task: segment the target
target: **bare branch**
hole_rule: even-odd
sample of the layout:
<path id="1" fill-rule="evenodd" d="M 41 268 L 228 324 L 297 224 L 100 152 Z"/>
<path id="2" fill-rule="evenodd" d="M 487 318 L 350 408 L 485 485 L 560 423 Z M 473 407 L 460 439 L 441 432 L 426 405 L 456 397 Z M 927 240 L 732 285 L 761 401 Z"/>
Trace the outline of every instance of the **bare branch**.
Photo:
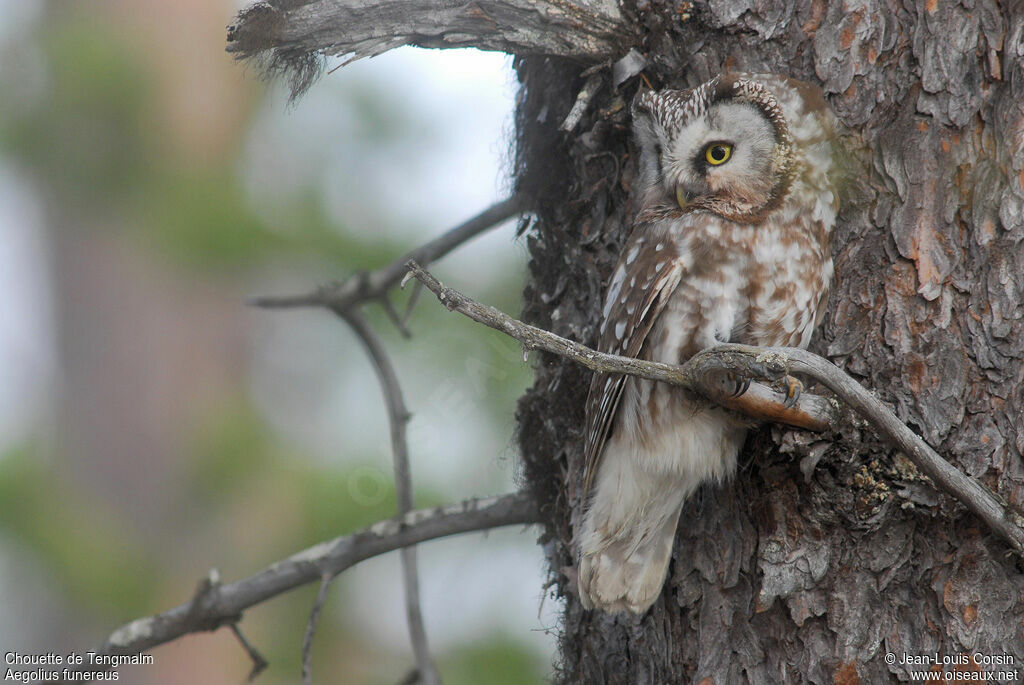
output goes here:
<path id="1" fill-rule="evenodd" d="M 406 319 L 399 314 L 389 296 L 386 294 L 379 300 L 387 316 L 395 326 L 403 337 L 407 339 L 413 337 L 406 324 Z"/>
<path id="2" fill-rule="evenodd" d="M 437 48 L 472 47 L 521 55 L 534 54 L 556 55 L 592 62 L 606 61 L 624 51 L 630 34 L 616 3 L 610 0 L 476 0 L 468 3 L 445 0 L 261 0 L 240 11 L 234 25 L 228 27 L 227 50 L 241 59 L 258 59 L 266 75 L 288 74 L 294 98 L 310 86 L 320 72 L 319 55 L 346 55 L 351 60 L 377 55 L 403 45 Z"/>
<path id="3" fill-rule="evenodd" d="M 463 223 L 378 270 L 356 274 L 344 281 L 323 286 L 310 293 L 295 296 L 273 297 L 259 297 L 251 300 L 252 305 L 270 309 L 287 308 L 318 307 L 327 308 L 342 316 L 347 312 L 360 305 L 386 296 L 389 290 L 400 282 L 407 272 L 405 264 L 411 259 L 426 265 L 443 257 L 459 246 L 508 219 L 526 211 L 526 204 L 519 196 L 513 196 L 490 207 Z"/>
<path id="4" fill-rule="evenodd" d="M 236 622 L 244 610 L 302 585 L 319 580 L 326 575 L 335 576 L 361 561 L 412 545 L 447 536 L 510 525 L 539 523 L 541 514 L 526 494 L 515 493 L 493 498 L 470 500 L 441 508 L 412 511 L 402 517 L 379 522 L 364 530 L 315 545 L 272 565 L 245 579 L 211 589 L 206 600 L 199 606 L 192 600 L 160 614 L 135 620 L 117 629 L 96 652 L 102 655 L 137 654 L 190 633 L 210 631 Z M 86 664 L 80 668 L 96 671 L 96 667 Z"/>
<path id="5" fill-rule="evenodd" d="M 321 583 L 310 612 L 303 638 L 301 651 L 302 657 L 302 675 L 304 685 L 312 685 L 312 643 L 322 610 L 326 602 L 327 594 L 334 576 L 324 575 L 321 579 Z"/>
<path id="6" fill-rule="evenodd" d="M 412 275 L 432 291 L 445 306 L 517 339 L 529 348 L 542 349 L 574 360 L 596 371 L 628 374 L 683 386 L 705 395 L 717 403 L 746 413 L 741 402 L 726 395 L 719 383 L 710 380 L 729 372 L 770 381 L 782 378 L 790 371 L 802 374 L 823 384 L 851 407 L 930 478 L 938 489 L 958 500 L 1008 543 L 1020 555 L 1024 555 L 1024 518 L 988 488 L 968 477 L 940 456 L 863 387 L 829 361 L 808 351 L 795 348 L 765 348 L 728 344 L 700 352 L 679 367 L 600 353 L 548 332 L 515 320 L 493 308 L 482 305 L 443 285 L 413 262 L 408 265 Z M 759 412 L 754 416 L 790 424 L 790 410 L 780 406 L 777 419 Z M 812 417 L 830 424 L 832 412 Z M 797 408 L 803 409 L 809 395 L 803 394 Z"/>
<path id="7" fill-rule="evenodd" d="M 269 308 L 287 308 L 313 306 L 328 308 L 348 323 L 368 352 L 381 384 L 389 419 L 399 516 L 411 510 L 413 505 L 406 427 L 409 418 L 396 372 L 384 345 L 360 311 L 361 305 L 373 300 L 380 301 L 391 319 L 403 334 L 408 336 L 404 318 L 398 314 L 389 298 L 389 290 L 402 279 L 406 272 L 404 264 L 411 257 L 432 261 L 441 257 L 465 242 L 505 220 L 522 212 L 524 205 L 519 197 L 514 196 L 495 205 L 382 269 L 369 273 L 360 273 L 341 283 L 319 288 L 314 292 L 301 296 L 255 299 L 252 304 Z M 420 680 L 425 685 L 437 685 L 440 681 L 430 654 L 421 611 L 416 552 L 412 547 L 401 549 L 401 556 L 407 621 Z M 314 605 L 303 646 L 304 678 L 309 679 L 310 652 L 320 607 Z M 415 300 L 411 297 L 405 316 L 408 317 Z"/>
<path id="8" fill-rule="evenodd" d="M 253 663 L 252 669 L 247 677 L 247 682 L 253 682 L 268 665 L 268 663 L 262 655 L 249 641 L 242 632 L 237 622 L 230 624 L 231 629 L 236 638 L 248 654 Z"/>
<path id="9" fill-rule="evenodd" d="M 443 285 L 413 261 L 407 265 L 412 276 L 422 283 L 450 310 L 456 310 L 478 322 L 500 331 L 519 341 L 528 349 L 539 349 L 569 358 L 595 371 L 633 375 L 687 387 L 708 397 L 720 404 L 756 418 L 775 421 L 813 430 L 825 430 L 835 421 L 836 409 L 827 399 L 807 393 L 801 395 L 797 404 L 791 408 L 785 406 L 785 395 L 769 387 L 752 383 L 748 391 L 738 398 L 731 396 L 723 383 L 722 371 L 741 366 L 743 375 L 768 381 L 781 380 L 786 374 L 785 360 L 775 355 L 760 355 L 756 357 L 738 354 L 721 353 L 729 358 L 729 365 L 701 365 L 705 357 L 695 357 L 687 365 L 677 366 L 601 353 L 574 342 L 516 320 L 494 308 L 478 303 Z"/>
<path id="10" fill-rule="evenodd" d="M 600 88 L 602 81 L 602 76 L 598 73 L 594 73 L 587 78 L 583 86 L 579 92 L 572 108 L 559 128 L 565 132 L 570 132 L 575 129 L 590 103 Z"/>
<path id="11" fill-rule="evenodd" d="M 421 682 L 425 685 L 440 685 L 440 677 L 429 648 L 421 607 L 419 578 L 418 573 L 417 551 L 414 546 L 407 546 L 398 551 L 401 556 L 407 625 L 409 629 L 411 643 Z"/>
<path id="12" fill-rule="evenodd" d="M 406 304 L 406 309 L 401 319 L 402 327 L 407 329 L 408 322 L 423 290 L 423 285 L 417 280 Z"/>
<path id="13" fill-rule="evenodd" d="M 399 516 L 403 516 L 413 508 L 413 495 L 407 436 L 407 424 L 410 417 L 395 369 L 382 341 L 357 308 L 344 313 L 344 319 L 359 338 L 371 359 L 380 383 L 388 412 L 394 471 Z M 416 552 L 413 546 L 402 548 L 401 553 L 407 622 L 420 680 L 424 685 L 439 685 L 440 680 L 429 649 L 421 611 Z"/>

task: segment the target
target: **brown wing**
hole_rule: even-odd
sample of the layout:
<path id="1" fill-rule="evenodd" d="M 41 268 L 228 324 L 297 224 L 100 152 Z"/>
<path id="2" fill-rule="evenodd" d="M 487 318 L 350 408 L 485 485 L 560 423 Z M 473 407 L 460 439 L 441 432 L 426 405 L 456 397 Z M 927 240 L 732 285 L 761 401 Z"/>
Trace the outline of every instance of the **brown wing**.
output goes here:
<path id="1" fill-rule="evenodd" d="M 612 278 L 605 300 L 598 350 L 602 352 L 635 358 L 639 356 L 651 328 L 680 281 L 683 270 L 677 247 L 671 240 L 647 234 L 647 226 L 641 225 L 635 228 L 624 249 Z M 586 417 L 584 477 L 584 497 L 590 491 L 606 441 L 610 435 L 626 378 L 620 374 L 594 373 L 587 400 Z"/>

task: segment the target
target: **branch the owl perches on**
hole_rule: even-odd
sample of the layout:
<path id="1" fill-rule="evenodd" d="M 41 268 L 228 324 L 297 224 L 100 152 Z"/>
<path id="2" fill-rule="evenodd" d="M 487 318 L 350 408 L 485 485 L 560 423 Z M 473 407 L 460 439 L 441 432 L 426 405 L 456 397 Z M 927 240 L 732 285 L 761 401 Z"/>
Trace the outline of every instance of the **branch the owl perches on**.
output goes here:
<path id="1" fill-rule="evenodd" d="M 825 430 L 837 420 L 838 412 L 828 399 L 804 393 L 794 408 L 785 407 L 785 396 L 760 385 L 771 397 L 746 404 L 739 402 L 746 394 L 731 399 L 716 378 L 721 374 L 730 372 L 769 382 L 781 379 L 789 372 L 795 372 L 821 383 L 852 409 L 884 438 L 897 448 L 943 492 L 959 501 L 1008 544 L 1018 556 L 1024 557 L 1024 518 L 990 489 L 967 476 L 939 455 L 866 389 L 832 363 L 816 354 L 796 348 L 760 348 L 743 345 L 725 344 L 697 353 L 685 364 L 677 366 L 601 353 L 572 341 L 514 319 L 492 307 L 483 305 L 444 285 L 413 261 L 408 261 L 408 278 L 414 278 L 430 290 L 445 307 L 518 340 L 528 350 L 541 350 L 568 358 L 595 371 L 631 375 L 686 387 L 723 406 L 758 418 L 815 430 Z"/>

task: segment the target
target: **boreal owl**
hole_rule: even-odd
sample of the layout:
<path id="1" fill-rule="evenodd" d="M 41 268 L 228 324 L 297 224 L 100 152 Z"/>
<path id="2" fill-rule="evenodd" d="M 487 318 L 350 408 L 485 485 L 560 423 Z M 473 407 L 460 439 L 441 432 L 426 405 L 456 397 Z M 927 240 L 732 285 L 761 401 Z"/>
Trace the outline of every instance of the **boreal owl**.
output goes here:
<path id="1" fill-rule="evenodd" d="M 645 91 L 633 104 L 634 131 L 638 148 L 638 213 L 607 290 L 600 329 L 600 351 L 673 364 L 685 363 L 696 352 L 725 342 L 806 347 L 822 313 L 833 273 L 829 238 L 837 212 L 837 196 L 830 180 L 832 161 L 832 119 L 818 87 L 777 75 L 724 74 L 690 90 Z M 577 537 L 579 594 L 585 608 L 642 613 L 656 600 L 664 583 L 682 505 L 703 482 L 719 482 L 732 475 L 749 423 L 677 386 L 599 372 L 592 378 L 586 412 L 584 479 L 585 508 Z M 738 393 L 745 389 L 742 379 L 733 379 Z M 799 391 L 795 384 L 788 389 L 791 398 Z"/>

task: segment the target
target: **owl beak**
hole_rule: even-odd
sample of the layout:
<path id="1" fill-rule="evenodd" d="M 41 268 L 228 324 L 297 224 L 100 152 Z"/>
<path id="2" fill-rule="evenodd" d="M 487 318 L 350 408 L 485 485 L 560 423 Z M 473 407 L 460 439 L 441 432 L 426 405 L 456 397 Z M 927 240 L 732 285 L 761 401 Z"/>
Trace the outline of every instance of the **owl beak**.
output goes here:
<path id="1" fill-rule="evenodd" d="M 685 209 L 687 205 L 692 201 L 692 196 L 683 186 L 679 185 L 676 189 L 676 199 L 678 204 L 681 209 Z"/>

